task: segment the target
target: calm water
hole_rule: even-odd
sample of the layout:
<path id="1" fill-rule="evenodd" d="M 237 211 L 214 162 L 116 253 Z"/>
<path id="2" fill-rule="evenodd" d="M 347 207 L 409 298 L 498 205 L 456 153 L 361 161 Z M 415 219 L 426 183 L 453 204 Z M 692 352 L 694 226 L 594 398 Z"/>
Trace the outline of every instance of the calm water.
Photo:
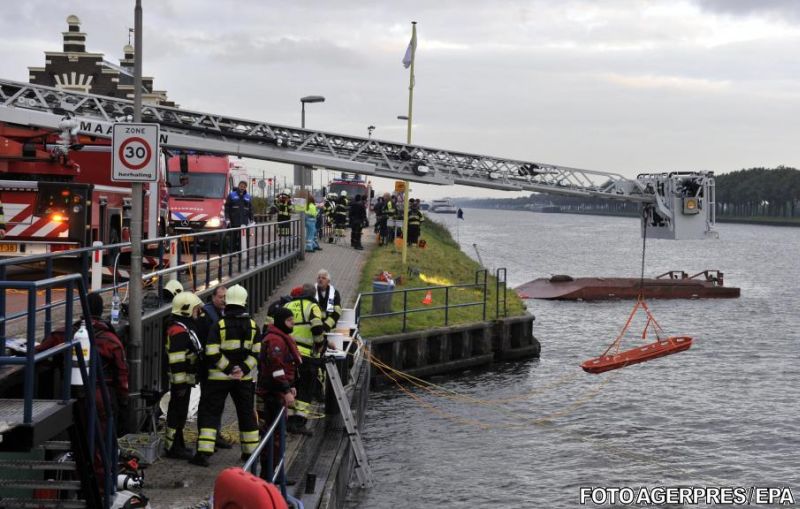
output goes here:
<path id="1" fill-rule="evenodd" d="M 527 301 L 529 309 L 536 317 L 534 332 L 543 345 L 541 360 L 498 365 L 432 381 L 473 400 L 446 399 L 415 390 L 420 402 L 394 388 L 372 392 L 364 440 L 378 484 L 371 491 L 352 493 L 349 508 L 429 507 L 448 508 L 479 506 L 484 503 L 503 508 L 576 507 L 580 486 L 789 486 L 800 503 L 800 458 L 798 304 L 800 229 L 721 224 L 719 241 L 648 241 L 646 273 L 651 276 L 673 269 L 695 273 L 707 268 L 724 270 L 726 284 L 742 288 L 742 298 L 730 300 L 651 301 L 652 311 L 668 333 L 691 335 L 696 339 L 691 351 L 601 375 L 584 375 L 578 364 L 603 352 L 624 323 L 633 303 L 628 301 L 594 303 Z M 466 251 L 474 257 L 473 243 L 477 243 L 485 265 L 508 268 L 511 285 L 554 274 L 578 276 L 638 276 L 641 260 L 641 240 L 635 219 L 465 209 L 465 221 L 457 223 L 454 217 L 433 216 L 448 223 Z"/>

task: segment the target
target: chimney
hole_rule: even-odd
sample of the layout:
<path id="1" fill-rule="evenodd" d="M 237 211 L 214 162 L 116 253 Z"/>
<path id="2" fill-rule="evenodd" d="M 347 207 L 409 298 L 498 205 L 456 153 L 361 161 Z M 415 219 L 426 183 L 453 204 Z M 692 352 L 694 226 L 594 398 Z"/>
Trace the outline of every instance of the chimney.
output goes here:
<path id="1" fill-rule="evenodd" d="M 68 28 L 68 32 L 62 32 L 63 38 L 63 51 L 65 52 L 86 53 L 85 44 L 86 34 L 81 32 L 80 31 L 80 21 L 78 17 L 74 15 L 70 15 L 67 19 Z"/>

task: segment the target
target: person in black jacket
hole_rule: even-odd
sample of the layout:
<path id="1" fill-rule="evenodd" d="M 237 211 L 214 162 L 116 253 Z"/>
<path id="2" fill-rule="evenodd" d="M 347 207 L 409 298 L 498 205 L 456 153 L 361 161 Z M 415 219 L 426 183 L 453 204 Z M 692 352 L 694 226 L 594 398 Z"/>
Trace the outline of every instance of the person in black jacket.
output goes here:
<path id="1" fill-rule="evenodd" d="M 349 213 L 349 221 L 351 229 L 351 247 L 357 250 L 364 250 L 361 241 L 362 230 L 364 225 L 367 221 L 366 209 L 360 195 L 356 195 L 354 203 L 350 206 Z"/>

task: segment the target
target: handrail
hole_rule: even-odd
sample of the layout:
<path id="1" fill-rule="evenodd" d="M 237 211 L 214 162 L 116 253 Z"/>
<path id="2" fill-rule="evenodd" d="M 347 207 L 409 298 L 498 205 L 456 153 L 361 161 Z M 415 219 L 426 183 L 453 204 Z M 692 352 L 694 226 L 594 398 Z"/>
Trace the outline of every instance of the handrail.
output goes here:
<path id="1" fill-rule="evenodd" d="M 286 498 L 285 454 L 286 430 L 286 408 L 282 407 L 279 413 L 261 439 L 255 449 L 250 455 L 242 467 L 242 469 L 255 475 L 258 474 L 256 467 L 256 460 L 260 459 L 262 451 L 267 447 L 267 472 L 260 472 L 260 477 L 271 483 L 275 484 L 278 479 L 282 495 Z M 276 466 L 274 463 L 274 435 L 277 430 L 280 447 L 280 459 Z"/>
<path id="2" fill-rule="evenodd" d="M 407 331 L 407 314 L 444 310 L 444 326 L 449 325 L 449 309 L 482 306 L 482 317 L 485 322 L 488 297 L 488 269 L 480 269 L 475 271 L 475 282 L 450 285 L 438 285 L 380 292 L 360 292 L 355 305 L 357 320 L 372 318 L 381 318 L 403 315 L 402 333 Z M 392 298 L 395 294 L 403 294 L 403 308 L 399 311 L 391 311 L 383 313 L 369 314 L 361 314 L 362 297 L 371 296 L 385 296 L 390 293 Z M 444 289 L 445 293 L 445 304 L 441 306 L 428 306 L 420 308 L 408 309 L 408 294 L 412 292 L 424 292 Z M 449 290 L 456 288 L 476 288 L 482 290 L 482 297 L 480 301 L 453 304 L 449 303 Z M 483 280 L 479 279 L 482 274 Z"/>
<path id="3" fill-rule="evenodd" d="M 114 416 L 96 343 L 91 318 L 86 321 L 89 344 L 89 367 L 85 363 L 81 343 L 73 337 L 73 292 L 77 290 L 79 302 L 84 316 L 90 317 L 86 287 L 80 274 L 72 274 L 35 281 L 0 281 L 0 288 L 3 293 L 8 289 L 27 290 L 28 310 L 36 310 L 37 290 L 63 287 L 68 296 L 65 300 L 65 312 L 64 342 L 41 352 L 35 352 L 36 336 L 36 311 L 29 312 L 26 339 L 26 353 L 24 359 L 5 354 L 5 336 L 0 337 L 0 365 L 25 365 L 23 376 L 23 424 L 32 424 L 36 364 L 59 354 L 63 357 L 63 376 L 61 394 L 62 403 L 69 402 L 71 387 L 72 357 L 67 351 L 74 349 L 79 371 L 84 389 L 84 397 L 88 419 L 89 458 L 94 458 L 95 444 L 99 447 L 104 474 L 103 481 L 104 492 L 103 505 L 105 509 L 110 508 L 116 487 L 116 457 Z M 108 417 L 104 437 L 99 430 L 99 415 L 96 403 L 96 391 L 99 386 L 104 412 Z"/>

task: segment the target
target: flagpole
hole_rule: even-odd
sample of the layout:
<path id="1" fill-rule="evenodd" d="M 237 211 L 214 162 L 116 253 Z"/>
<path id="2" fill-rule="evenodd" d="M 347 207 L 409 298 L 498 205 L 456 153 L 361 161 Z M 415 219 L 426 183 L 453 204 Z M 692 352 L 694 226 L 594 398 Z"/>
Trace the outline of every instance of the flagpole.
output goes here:
<path id="1" fill-rule="evenodd" d="M 416 42 L 416 21 L 412 21 L 411 55 L 410 62 L 409 87 L 407 130 L 407 144 L 410 145 L 412 140 L 412 124 L 413 102 L 414 74 Z M 408 223 L 409 209 L 410 187 L 410 183 L 407 179 L 404 183 L 405 190 L 404 195 L 403 232 L 402 263 L 405 266 L 407 262 L 408 238 Z"/>

